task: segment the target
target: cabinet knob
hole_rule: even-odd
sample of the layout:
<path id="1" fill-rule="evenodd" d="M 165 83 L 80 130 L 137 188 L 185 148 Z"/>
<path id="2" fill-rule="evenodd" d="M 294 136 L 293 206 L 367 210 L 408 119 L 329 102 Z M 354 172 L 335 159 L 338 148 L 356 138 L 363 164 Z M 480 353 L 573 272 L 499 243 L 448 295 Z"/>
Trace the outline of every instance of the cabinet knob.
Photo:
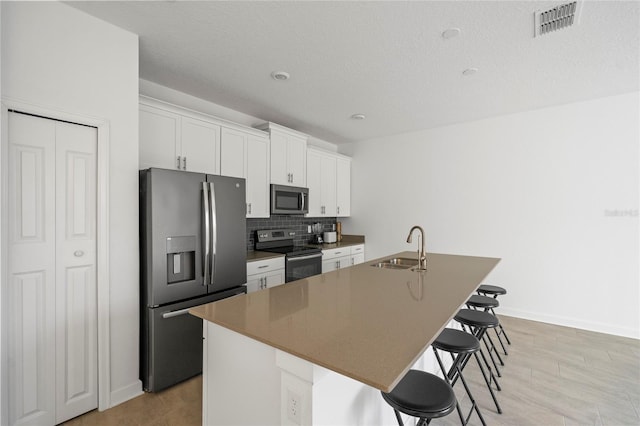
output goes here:
<path id="1" fill-rule="evenodd" d="M 73 253 L 75 257 L 82 257 L 84 255 L 84 251 L 80 250 L 77 250 Z"/>

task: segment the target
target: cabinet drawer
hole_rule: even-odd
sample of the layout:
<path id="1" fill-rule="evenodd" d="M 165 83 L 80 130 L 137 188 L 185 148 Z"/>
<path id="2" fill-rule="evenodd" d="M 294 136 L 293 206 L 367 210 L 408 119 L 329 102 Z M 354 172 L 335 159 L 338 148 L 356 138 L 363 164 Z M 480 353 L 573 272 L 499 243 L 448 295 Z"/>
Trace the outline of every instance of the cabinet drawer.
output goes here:
<path id="1" fill-rule="evenodd" d="M 356 245 L 351 247 L 350 255 L 351 253 L 352 255 L 364 253 L 364 245 Z"/>
<path id="2" fill-rule="evenodd" d="M 323 254 L 323 261 L 330 260 L 336 258 L 350 255 L 350 251 L 349 247 L 345 247 L 347 248 L 339 248 L 323 250 L 322 252 Z"/>
<path id="3" fill-rule="evenodd" d="M 283 257 L 247 262 L 247 276 L 257 274 L 279 269 L 284 269 L 285 267 L 284 257 Z"/>

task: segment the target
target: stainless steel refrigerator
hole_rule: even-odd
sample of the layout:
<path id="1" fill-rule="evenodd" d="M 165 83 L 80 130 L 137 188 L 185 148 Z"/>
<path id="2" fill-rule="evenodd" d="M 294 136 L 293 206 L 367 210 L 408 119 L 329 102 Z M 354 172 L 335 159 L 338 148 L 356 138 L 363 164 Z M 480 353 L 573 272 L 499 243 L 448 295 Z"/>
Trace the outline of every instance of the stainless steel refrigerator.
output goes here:
<path id="1" fill-rule="evenodd" d="M 156 392 L 202 372 L 202 320 L 188 314 L 188 308 L 246 292 L 246 246 L 245 179 L 152 168 L 140 172 L 141 345 L 140 375 L 145 391 Z"/>

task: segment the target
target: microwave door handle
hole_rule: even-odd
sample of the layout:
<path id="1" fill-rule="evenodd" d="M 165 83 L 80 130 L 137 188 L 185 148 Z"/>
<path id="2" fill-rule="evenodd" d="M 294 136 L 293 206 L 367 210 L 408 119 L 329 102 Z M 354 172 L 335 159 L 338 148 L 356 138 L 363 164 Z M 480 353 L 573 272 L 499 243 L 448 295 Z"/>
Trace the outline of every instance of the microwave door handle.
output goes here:
<path id="1" fill-rule="evenodd" d="M 203 277 L 204 275 L 203 285 L 205 286 L 208 284 L 209 276 L 210 245 L 210 224 L 209 193 L 206 182 L 202 182 L 203 204 L 203 211 L 204 233 L 204 241 L 203 260 Z"/>
<path id="2" fill-rule="evenodd" d="M 210 283 L 213 284 L 214 277 L 215 273 L 215 261 L 217 249 L 217 222 L 216 205 L 216 201 L 214 183 L 210 181 L 209 186 L 210 186 L 211 208 L 211 254 L 211 271 L 210 276 L 211 278 Z"/>
<path id="3" fill-rule="evenodd" d="M 305 196 L 304 192 L 302 192 L 300 193 L 301 205 L 301 211 L 304 211 L 305 209 Z"/>

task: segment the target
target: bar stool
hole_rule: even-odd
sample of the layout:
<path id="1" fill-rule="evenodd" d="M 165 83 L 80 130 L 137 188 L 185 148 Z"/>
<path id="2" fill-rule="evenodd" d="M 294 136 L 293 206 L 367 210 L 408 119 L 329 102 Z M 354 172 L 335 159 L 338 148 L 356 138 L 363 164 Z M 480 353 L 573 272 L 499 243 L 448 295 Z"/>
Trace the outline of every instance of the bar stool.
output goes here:
<path id="1" fill-rule="evenodd" d="M 507 294 L 507 290 L 503 287 L 492 285 L 484 284 L 480 285 L 477 291 L 479 295 L 489 296 L 493 296 L 496 300 L 498 296 Z M 508 344 L 511 345 L 510 339 L 509 339 L 507 334 L 502 325 L 500 323 L 499 327 L 499 331 L 497 328 L 495 331 L 502 346 L 504 347 L 501 337 L 503 334 Z M 489 311 L 494 315 L 496 315 L 492 307 Z"/>
<path id="2" fill-rule="evenodd" d="M 381 392 L 383 398 L 394 410 L 399 425 L 404 426 L 399 412 L 419 418 L 417 425 L 429 424 L 432 419 L 443 417 L 451 413 L 457 407 L 457 401 L 452 387 L 444 380 L 435 375 L 418 370 L 409 370 L 390 393 Z"/>
<path id="3" fill-rule="evenodd" d="M 474 356 L 493 399 L 498 413 L 502 412 L 489 380 L 477 354 L 480 348 L 480 342 L 475 336 L 460 330 L 445 328 L 435 340 L 432 344 L 432 348 L 438 363 L 446 381 L 453 387 L 459 377 L 462 382 L 466 392 L 472 404 L 471 408 L 466 416 L 463 416 L 459 403 L 456 407 L 463 426 L 467 425 L 471 416 L 475 410 L 482 424 L 486 426 L 486 423 L 466 381 L 462 373 L 462 368 L 471 356 Z M 450 353 L 453 361 L 452 365 L 448 371 L 445 368 L 439 354 L 438 350 Z"/>
<path id="4" fill-rule="evenodd" d="M 497 299 L 491 297 L 480 295 L 472 295 L 466 302 L 467 307 L 471 309 L 481 309 L 486 312 L 493 312 L 493 308 L 499 307 L 499 303 Z M 506 348 L 500 337 L 500 335 L 495 328 L 493 329 L 496 330 L 496 334 L 498 338 L 504 354 L 509 355 Z M 504 365 L 504 363 L 501 364 Z"/>
<path id="5" fill-rule="evenodd" d="M 502 377 L 499 369 L 491 353 L 496 351 L 493 342 L 487 333 L 487 329 L 497 327 L 499 323 L 497 317 L 487 312 L 476 310 L 466 309 L 462 309 L 453 317 L 457 322 L 461 323 L 464 330 L 468 327 L 470 331 L 479 341 L 483 341 L 492 361 L 497 376 Z M 481 348 L 480 352 L 481 356 L 489 370 L 490 379 L 496 384 L 496 388 L 499 392 L 501 388 L 494 374 L 492 369 L 487 360 L 483 350 Z M 491 345 L 490 347 L 485 337 L 490 341 Z"/>

